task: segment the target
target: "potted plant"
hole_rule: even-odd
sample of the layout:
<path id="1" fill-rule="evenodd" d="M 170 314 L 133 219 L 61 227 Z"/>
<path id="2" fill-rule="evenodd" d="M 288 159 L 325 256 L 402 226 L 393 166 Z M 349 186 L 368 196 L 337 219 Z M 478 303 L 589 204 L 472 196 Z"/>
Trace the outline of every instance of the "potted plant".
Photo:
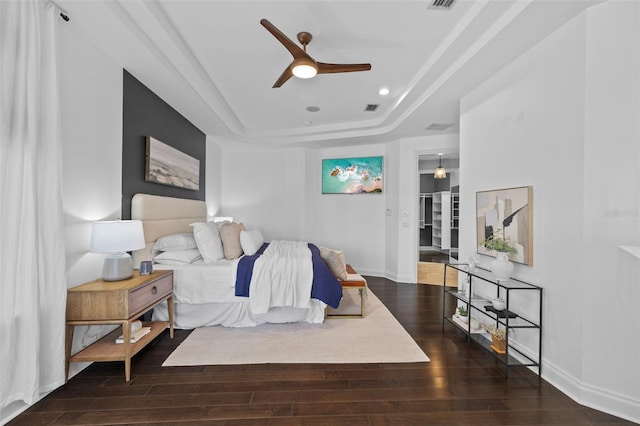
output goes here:
<path id="1" fill-rule="evenodd" d="M 496 253 L 496 259 L 491 262 L 491 271 L 498 280 L 508 280 L 513 272 L 513 265 L 508 257 L 508 253 L 517 253 L 517 251 L 510 243 L 509 239 L 500 236 L 501 229 L 498 229 L 486 238 L 482 243 L 485 248 Z"/>
<path id="2" fill-rule="evenodd" d="M 466 322 L 464 323 L 468 322 L 468 311 L 466 307 L 464 306 L 460 306 L 457 308 L 458 316 L 462 322 Z"/>
<path id="3" fill-rule="evenodd" d="M 503 354 L 506 353 L 506 330 L 499 328 L 492 324 L 490 325 L 485 325 L 484 328 L 491 336 L 492 339 L 492 343 L 491 347 L 495 352 Z"/>
<path id="4" fill-rule="evenodd" d="M 503 231 L 499 228 L 486 238 L 482 243 L 484 247 L 491 251 L 501 252 L 508 253 L 516 253 L 517 251 L 514 247 L 510 245 L 509 238 L 504 238 L 499 235 Z"/>

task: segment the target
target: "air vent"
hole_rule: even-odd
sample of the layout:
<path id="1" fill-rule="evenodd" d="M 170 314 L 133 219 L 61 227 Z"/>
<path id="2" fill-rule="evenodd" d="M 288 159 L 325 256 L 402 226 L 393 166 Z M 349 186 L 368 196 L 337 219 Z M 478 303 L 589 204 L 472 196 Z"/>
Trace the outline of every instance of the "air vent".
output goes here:
<path id="1" fill-rule="evenodd" d="M 428 8 L 431 9 L 446 10 L 451 8 L 455 0 L 433 0 L 431 4 Z"/>
<path id="2" fill-rule="evenodd" d="M 365 107 L 364 111 L 370 112 L 374 112 L 379 106 L 379 104 L 367 104 Z"/>
<path id="3" fill-rule="evenodd" d="M 441 123 L 434 123 L 425 128 L 425 130 L 442 131 L 447 129 L 454 125 L 453 124 Z"/>

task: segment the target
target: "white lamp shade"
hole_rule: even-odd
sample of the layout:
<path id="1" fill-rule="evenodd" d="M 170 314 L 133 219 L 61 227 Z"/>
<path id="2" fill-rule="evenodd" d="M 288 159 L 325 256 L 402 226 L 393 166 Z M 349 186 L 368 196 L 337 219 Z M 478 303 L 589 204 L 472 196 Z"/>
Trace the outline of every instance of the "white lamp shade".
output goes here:
<path id="1" fill-rule="evenodd" d="M 92 227 L 90 250 L 93 253 L 100 253 L 105 254 L 120 253 L 145 248 L 145 242 L 142 224 L 140 220 L 122 220 L 120 221 L 107 221 L 93 222 Z"/>

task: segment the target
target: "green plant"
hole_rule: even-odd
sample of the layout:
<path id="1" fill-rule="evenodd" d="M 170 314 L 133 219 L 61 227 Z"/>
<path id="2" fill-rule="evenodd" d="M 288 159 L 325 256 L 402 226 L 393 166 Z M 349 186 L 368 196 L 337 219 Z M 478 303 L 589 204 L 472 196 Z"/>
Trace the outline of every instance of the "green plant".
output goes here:
<path id="1" fill-rule="evenodd" d="M 498 252 L 516 253 L 518 251 L 514 248 L 510 244 L 509 238 L 505 239 L 499 236 L 501 229 L 497 229 L 495 232 L 485 239 L 482 243 L 486 249 Z"/>
<path id="2" fill-rule="evenodd" d="M 468 310 L 463 306 L 459 306 L 457 310 L 458 310 L 458 315 L 466 317 L 468 314 Z"/>

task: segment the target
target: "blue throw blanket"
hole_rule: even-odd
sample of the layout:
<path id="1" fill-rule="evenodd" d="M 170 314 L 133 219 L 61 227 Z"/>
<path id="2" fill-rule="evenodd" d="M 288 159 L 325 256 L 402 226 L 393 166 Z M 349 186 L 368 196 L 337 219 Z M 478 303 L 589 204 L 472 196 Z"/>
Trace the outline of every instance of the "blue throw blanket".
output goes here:
<path id="1" fill-rule="evenodd" d="M 313 274 L 311 297 L 322 301 L 333 308 L 337 308 L 342 297 L 342 288 L 338 281 L 321 257 L 319 248 L 313 244 L 309 243 L 308 246 L 311 251 L 312 256 Z M 235 296 L 249 297 L 249 289 L 253 271 L 253 267 L 256 261 L 263 253 L 269 244 L 265 243 L 254 255 L 242 257 L 238 263 Z"/>

